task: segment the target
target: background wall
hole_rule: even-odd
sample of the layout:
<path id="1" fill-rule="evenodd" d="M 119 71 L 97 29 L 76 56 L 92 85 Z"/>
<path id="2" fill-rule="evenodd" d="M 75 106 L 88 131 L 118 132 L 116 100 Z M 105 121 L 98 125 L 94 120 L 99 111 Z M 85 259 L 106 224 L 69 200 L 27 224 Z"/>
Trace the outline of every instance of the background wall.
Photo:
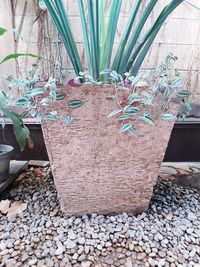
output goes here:
<path id="1" fill-rule="evenodd" d="M 43 74 L 47 76 L 51 73 L 55 73 L 59 76 L 66 80 L 73 76 L 69 59 L 64 50 L 63 45 L 59 37 L 51 23 L 46 11 L 39 8 L 36 0 L 0 0 L 0 26 L 10 29 L 17 29 L 17 33 L 11 31 L 0 39 L 0 58 L 2 58 L 8 53 L 16 52 L 33 53 L 41 55 L 50 60 L 51 64 L 47 61 L 40 62 L 43 68 Z M 186 78 L 186 84 L 190 90 L 195 92 L 195 98 L 200 99 L 200 0 L 188 0 L 176 9 L 164 25 L 156 39 L 143 65 L 143 68 L 153 68 L 157 66 L 170 51 L 178 56 L 177 68 L 183 73 Z M 83 63 L 85 59 L 82 34 L 80 26 L 80 22 L 77 4 L 77 0 L 63 0 L 68 11 L 79 50 Z M 24 58 L 19 60 L 19 65 L 14 64 L 14 62 L 8 62 L 0 67 L 0 77 L 11 74 L 18 75 L 38 60 L 34 59 Z M 134 0 L 123 0 L 123 7 L 119 23 L 117 36 L 114 44 L 117 45 L 119 38 L 130 11 L 131 6 Z M 154 21 L 156 16 L 170 0 L 160 0 L 148 22 L 146 28 Z M 146 6 L 149 1 L 145 0 L 141 10 Z M 5 86 L 3 79 L 1 79 L 0 85 Z M 109 8 L 110 0 L 107 0 L 107 8 Z"/>

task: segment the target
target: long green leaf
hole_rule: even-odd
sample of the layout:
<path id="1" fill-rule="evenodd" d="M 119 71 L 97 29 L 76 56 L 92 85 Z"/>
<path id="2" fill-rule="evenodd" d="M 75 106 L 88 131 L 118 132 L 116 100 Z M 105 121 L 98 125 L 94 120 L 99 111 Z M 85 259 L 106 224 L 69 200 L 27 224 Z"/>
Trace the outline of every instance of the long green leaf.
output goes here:
<path id="1" fill-rule="evenodd" d="M 138 60 L 132 68 L 132 73 L 134 73 L 136 75 L 144 59 L 160 29 L 162 25 L 165 21 L 170 13 L 179 5 L 184 1 L 182 0 L 172 0 L 172 2 L 164 8 L 153 25 L 146 33 L 142 40 L 135 50 L 130 59 L 127 65 L 127 70 L 131 70 L 130 69 L 133 63 L 136 59 L 138 56 Z M 143 52 L 141 52 L 142 49 L 146 42 L 148 42 L 143 50 Z M 169 13 L 169 8 L 173 8 L 170 11 Z M 150 39 L 150 40 L 147 39 L 151 38 Z"/>
<path id="2" fill-rule="evenodd" d="M 80 15 L 82 27 L 83 35 L 84 39 L 84 43 L 86 51 L 87 64 L 88 66 L 90 76 L 91 75 L 93 74 L 92 64 L 91 55 L 91 49 L 89 40 L 87 24 L 86 19 L 84 8 L 83 2 L 82 0 L 78 0 Z"/>
<path id="3" fill-rule="evenodd" d="M 27 145 L 31 148 L 33 147 L 33 143 L 31 138 L 30 135 L 29 129 L 24 125 L 22 120 L 20 116 L 17 114 L 11 111 L 4 107 L 5 108 L 1 108 L 2 112 L 9 118 L 12 120 L 13 124 L 13 128 L 16 139 L 20 147 L 20 150 L 23 151 L 27 143 L 29 144 Z"/>
<path id="4" fill-rule="evenodd" d="M 95 30 L 95 35 L 96 49 L 98 64 L 98 76 L 99 74 L 99 66 L 100 68 L 99 64 L 100 48 L 100 15 L 99 4 L 99 0 L 94 0 L 94 14 Z"/>
<path id="5" fill-rule="evenodd" d="M 102 58 L 101 59 L 101 70 L 108 69 L 110 68 L 110 63 L 113 49 L 114 41 L 116 33 L 119 16 L 122 3 L 122 0 L 113 0 L 112 3 L 110 11 L 109 19 L 106 32 L 106 37 L 102 48 L 104 52 L 104 53 L 101 54 Z"/>
<path id="6" fill-rule="evenodd" d="M 140 35 L 144 25 L 146 22 L 151 13 L 155 6 L 158 1 L 159 0 L 151 0 L 143 13 L 133 33 L 123 56 L 119 69 L 119 73 L 123 73 L 125 72 L 127 68 L 126 68 L 133 50 Z"/>
<path id="7" fill-rule="evenodd" d="M 78 76 L 81 70 L 82 72 L 82 67 L 80 59 L 78 52 L 77 46 L 75 42 L 74 37 L 71 30 L 70 22 L 69 22 L 67 14 L 63 5 L 62 0 L 44 0 L 45 3 L 49 12 L 50 12 L 52 18 L 61 36 L 71 61 L 75 71 Z"/>
<path id="8" fill-rule="evenodd" d="M 62 0 L 54 0 L 55 2 L 55 6 L 57 7 L 58 13 L 59 15 L 66 34 L 67 36 L 67 41 L 69 42 L 70 46 L 69 46 L 72 52 L 73 57 L 71 59 L 74 65 L 76 65 L 76 69 L 80 72 L 82 69 L 80 58 L 78 52 L 77 45 L 76 45 L 74 37 L 72 32 L 70 23 L 66 12 L 63 4 Z"/>
<path id="9" fill-rule="evenodd" d="M 99 16 L 100 26 L 99 25 L 100 31 L 100 60 L 99 58 L 100 62 L 100 69 L 102 64 L 101 61 L 101 60 L 103 57 L 104 52 L 103 49 L 103 45 L 105 42 L 105 37 L 106 33 L 105 26 L 105 0 L 101 0 L 100 2 L 99 0 L 99 14 L 100 12 Z"/>
<path id="10" fill-rule="evenodd" d="M 0 60 L 0 64 L 1 64 L 9 60 L 18 58 L 22 56 L 28 56 L 36 58 L 41 58 L 39 56 L 32 54 L 17 53 L 13 54 L 11 54 L 7 56 L 1 61 Z"/>
<path id="11" fill-rule="evenodd" d="M 124 51 L 130 34 L 134 23 L 140 6 L 142 2 L 141 0 L 136 0 L 132 8 L 131 13 L 129 17 L 128 23 L 127 24 L 122 35 L 121 40 L 112 65 L 112 70 L 114 70 L 118 71 L 122 56 Z"/>
<path id="12" fill-rule="evenodd" d="M 93 1 L 91 0 L 89 0 L 87 1 L 88 5 L 88 16 L 89 20 L 90 34 L 91 52 L 92 61 L 93 73 L 93 79 L 98 79 L 99 73 L 99 61 L 98 56 L 97 43 L 95 29 L 96 31 L 95 25 L 94 10 Z"/>
<path id="13" fill-rule="evenodd" d="M 144 38 L 140 45 L 138 46 L 137 53 L 140 53 L 137 60 L 131 70 L 132 75 L 137 75 L 138 72 L 151 46 L 159 31 L 163 24 L 174 9 L 181 4 L 184 0 L 172 0 L 162 11 L 154 24 L 147 33 Z M 136 52 L 132 57 L 131 62 L 137 57 Z M 142 51 L 141 50 L 144 45 L 144 47 Z M 130 63 L 129 61 L 129 65 L 130 67 Z"/>

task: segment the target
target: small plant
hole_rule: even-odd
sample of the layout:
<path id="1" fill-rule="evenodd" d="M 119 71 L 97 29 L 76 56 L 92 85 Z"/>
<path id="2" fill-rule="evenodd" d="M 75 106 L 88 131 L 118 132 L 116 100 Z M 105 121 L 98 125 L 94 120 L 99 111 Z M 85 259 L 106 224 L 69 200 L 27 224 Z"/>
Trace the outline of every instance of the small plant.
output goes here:
<path id="1" fill-rule="evenodd" d="M 120 74 L 112 71 L 109 76 L 112 77 L 112 82 L 119 85 L 116 89 L 116 95 L 109 97 L 114 100 L 118 108 L 108 115 L 108 118 L 115 117 L 121 124 L 119 131 L 119 133 L 127 132 L 134 136 L 137 136 L 137 125 L 139 121 L 143 121 L 148 124 L 154 125 L 154 118 L 151 112 L 152 106 L 158 105 L 161 115 L 161 119 L 166 120 L 175 120 L 177 117 L 176 109 L 174 114 L 169 113 L 170 105 L 176 103 L 182 103 L 182 111 L 179 115 L 179 117 L 185 118 L 191 108 L 190 105 L 191 104 L 190 97 L 191 93 L 186 90 L 182 90 L 182 78 L 175 68 L 173 63 L 177 59 L 173 54 L 169 54 L 161 65 L 155 70 L 143 73 L 135 77 L 126 72 L 125 77 L 125 81 Z"/>
<path id="2" fill-rule="evenodd" d="M 61 100 L 65 98 L 65 93 L 59 91 L 56 79 L 52 76 L 46 81 L 42 80 L 40 74 L 41 69 L 36 64 L 29 69 L 27 71 L 26 77 L 20 77 L 16 79 L 8 76 L 9 86 L 10 90 L 16 90 L 20 92 L 21 96 L 15 100 L 15 98 L 11 100 L 10 96 L 10 102 L 11 106 L 16 106 L 21 108 L 23 110 L 20 114 L 21 118 L 23 119 L 32 117 L 35 118 L 39 121 L 52 121 L 59 120 L 68 124 L 72 123 L 73 119 L 74 119 L 69 113 L 64 116 L 59 116 L 56 110 L 45 111 L 45 107 L 47 107 L 52 103 L 56 101 Z M 73 109 L 78 108 L 84 104 L 82 100 L 72 100 L 67 103 L 66 109 Z"/>
<path id="3" fill-rule="evenodd" d="M 23 123 L 22 117 L 18 114 L 14 112 L 10 109 L 8 104 L 10 100 L 6 93 L 4 91 L 0 90 L 0 110 L 1 116 L 9 118 L 12 121 L 13 125 L 14 135 L 15 133 L 16 138 L 21 150 L 23 150 L 25 147 L 27 143 L 30 148 L 32 148 L 33 144 L 31 139 L 29 130 Z M 36 55 L 32 54 L 14 53 L 16 54 L 10 54 L 0 60 L 0 64 L 12 59 L 16 59 L 22 56 L 26 56 L 37 57 Z M 7 29 L 0 27 L 0 36 L 3 36 L 7 31 Z M 5 127 L 5 122 L 2 117 L 2 127 Z"/>

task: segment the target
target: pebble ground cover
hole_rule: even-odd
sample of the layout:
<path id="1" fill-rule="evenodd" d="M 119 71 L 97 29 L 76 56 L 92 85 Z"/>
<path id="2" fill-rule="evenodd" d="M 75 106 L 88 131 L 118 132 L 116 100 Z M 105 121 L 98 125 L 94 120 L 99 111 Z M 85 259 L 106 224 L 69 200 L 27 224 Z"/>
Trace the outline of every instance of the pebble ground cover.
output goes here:
<path id="1" fill-rule="evenodd" d="M 21 266 L 44 267 L 68 267 L 75 266 L 90 267 L 123 266 L 127 267 L 160 266 L 173 267 L 178 266 L 193 267 L 200 267 L 200 195 L 194 190 L 184 188 L 160 177 L 154 189 L 154 194 L 148 212 L 135 216 L 124 213 L 116 215 L 106 216 L 94 214 L 90 216 L 74 217 L 65 218 L 61 212 L 52 176 L 49 168 L 30 168 L 29 171 L 23 173 L 7 191 L 1 195 L 1 199 L 9 199 L 13 201 L 20 201 L 27 204 L 27 209 L 17 215 L 8 215 L 0 213 L 0 267 L 17 267 Z"/>

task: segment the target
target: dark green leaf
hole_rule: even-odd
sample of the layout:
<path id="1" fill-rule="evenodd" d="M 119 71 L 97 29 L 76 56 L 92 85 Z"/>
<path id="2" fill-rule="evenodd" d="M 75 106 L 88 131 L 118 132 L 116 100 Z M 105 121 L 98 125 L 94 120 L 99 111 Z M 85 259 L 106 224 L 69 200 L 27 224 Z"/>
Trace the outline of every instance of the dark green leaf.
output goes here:
<path id="1" fill-rule="evenodd" d="M 176 95 L 181 98 L 183 98 L 191 96 L 191 92 L 190 92 L 186 90 L 184 90 L 177 92 L 177 94 Z"/>
<path id="2" fill-rule="evenodd" d="M 1 36 L 6 32 L 8 31 L 4 28 L 0 27 L 0 36 Z"/>
<path id="3" fill-rule="evenodd" d="M 69 101 L 68 104 L 69 108 L 74 109 L 81 107 L 84 103 L 82 100 L 71 100 L 73 101 Z"/>
<path id="4" fill-rule="evenodd" d="M 162 106 L 162 111 L 166 112 L 167 111 L 168 111 L 170 107 L 169 103 L 164 103 Z"/>
<path id="5" fill-rule="evenodd" d="M 65 98 L 66 94 L 61 92 L 56 92 L 56 100 L 63 100 Z"/>
<path id="6" fill-rule="evenodd" d="M 17 99 L 15 103 L 17 106 L 26 107 L 30 104 L 29 98 L 25 97 L 20 97 L 22 98 Z"/>
<path id="7" fill-rule="evenodd" d="M 6 108 L 2 108 L 2 112 L 9 118 L 12 120 L 13 124 L 13 128 L 16 139 L 20 147 L 21 151 L 24 150 L 25 147 L 28 142 L 28 146 L 31 148 L 33 147 L 33 143 L 31 138 L 29 130 L 23 123 L 21 116 L 15 113 L 10 111 Z"/>

